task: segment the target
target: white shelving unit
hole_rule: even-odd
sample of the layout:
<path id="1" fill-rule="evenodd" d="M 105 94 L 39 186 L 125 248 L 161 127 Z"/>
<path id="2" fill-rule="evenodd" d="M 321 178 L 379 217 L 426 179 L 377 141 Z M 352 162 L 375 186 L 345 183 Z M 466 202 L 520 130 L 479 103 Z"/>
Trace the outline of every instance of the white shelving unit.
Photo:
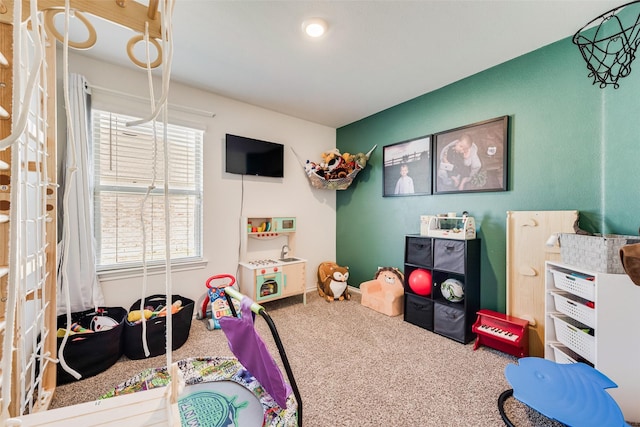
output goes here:
<path id="1" fill-rule="evenodd" d="M 591 365 L 611 379 L 618 387 L 607 390 L 619 405 L 627 421 L 640 423 L 640 371 L 636 367 L 640 345 L 640 286 L 635 286 L 626 274 L 605 274 L 556 262 L 546 261 L 545 266 L 545 281 L 546 301 L 545 308 L 547 327 L 545 331 L 545 358 L 560 363 L 584 362 Z"/>

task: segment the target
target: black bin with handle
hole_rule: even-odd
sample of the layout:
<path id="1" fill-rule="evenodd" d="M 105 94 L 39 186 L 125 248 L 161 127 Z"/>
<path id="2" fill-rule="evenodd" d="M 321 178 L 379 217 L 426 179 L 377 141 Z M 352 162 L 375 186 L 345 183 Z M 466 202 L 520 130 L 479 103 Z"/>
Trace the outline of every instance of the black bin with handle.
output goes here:
<path id="1" fill-rule="evenodd" d="M 182 309 L 172 315 L 172 351 L 180 348 L 187 340 L 189 335 L 194 308 L 194 300 L 178 295 L 172 295 L 170 305 L 180 300 Z M 160 316 L 146 320 L 146 333 L 148 349 L 150 353 L 148 357 L 152 357 L 165 354 L 166 350 L 166 316 Z M 143 330 L 142 323 L 132 323 L 125 320 L 124 335 L 124 354 L 131 359 L 142 359 L 146 358 L 143 345 Z M 161 293 L 144 298 L 144 307 L 153 307 L 155 311 L 160 306 L 167 307 L 167 297 Z M 140 299 L 130 306 L 130 311 L 140 310 Z"/>

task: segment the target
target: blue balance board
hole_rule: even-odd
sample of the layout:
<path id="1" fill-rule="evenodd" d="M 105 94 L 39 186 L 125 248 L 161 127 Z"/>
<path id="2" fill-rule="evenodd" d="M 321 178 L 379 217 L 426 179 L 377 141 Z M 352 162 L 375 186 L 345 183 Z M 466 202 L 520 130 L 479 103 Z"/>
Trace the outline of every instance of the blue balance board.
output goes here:
<path id="1" fill-rule="evenodd" d="M 618 405 L 605 389 L 618 387 L 615 383 L 602 373 L 587 364 L 581 363 L 560 364 L 546 359 L 534 357 L 526 357 L 518 360 L 518 364 L 508 364 L 505 369 L 505 375 L 513 390 L 513 397 L 548 417 L 569 426 L 581 427 L 628 426 Z"/>

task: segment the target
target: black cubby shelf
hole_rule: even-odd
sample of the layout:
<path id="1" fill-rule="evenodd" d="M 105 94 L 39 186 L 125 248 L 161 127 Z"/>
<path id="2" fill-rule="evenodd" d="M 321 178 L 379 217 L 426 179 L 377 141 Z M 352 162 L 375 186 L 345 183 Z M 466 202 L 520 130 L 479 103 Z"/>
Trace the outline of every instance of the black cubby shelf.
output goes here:
<path id="1" fill-rule="evenodd" d="M 457 240 L 414 235 L 406 235 L 405 240 L 404 270 L 405 274 L 405 297 L 404 320 L 415 325 L 465 344 L 476 338 L 471 329 L 480 308 L 480 239 L 464 240 Z M 459 302 L 448 301 L 442 294 L 440 284 L 450 278 L 456 279 L 464 283 L 464 299 Z M 421 289 L 416 293 L 411 285 L 411 274 L 420 268 L 431 274 L 432 285 L 429 293 Z"/>

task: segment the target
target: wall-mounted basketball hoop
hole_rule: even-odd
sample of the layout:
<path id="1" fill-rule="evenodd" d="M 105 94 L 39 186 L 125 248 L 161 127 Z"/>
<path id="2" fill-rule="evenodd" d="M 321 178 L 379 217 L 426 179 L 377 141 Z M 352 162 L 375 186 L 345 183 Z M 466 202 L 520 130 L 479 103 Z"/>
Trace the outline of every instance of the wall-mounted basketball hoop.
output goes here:
<path id="1" fill-rule="evenodd" d="M 593 84 L 599 83 L 600 89 L 612 84 L 615 89 L 619 88 L 618 80 L 629 75 L 631 71 L 631 64 L 635 58 L 635 53 L 640 41 L 640 0 L 636 0 L 611 10 L 594 19 L 578 31 L 573 38 L 573 43 L 578 46 L 590 72 L 589 77 L 593 78 Z"/>

